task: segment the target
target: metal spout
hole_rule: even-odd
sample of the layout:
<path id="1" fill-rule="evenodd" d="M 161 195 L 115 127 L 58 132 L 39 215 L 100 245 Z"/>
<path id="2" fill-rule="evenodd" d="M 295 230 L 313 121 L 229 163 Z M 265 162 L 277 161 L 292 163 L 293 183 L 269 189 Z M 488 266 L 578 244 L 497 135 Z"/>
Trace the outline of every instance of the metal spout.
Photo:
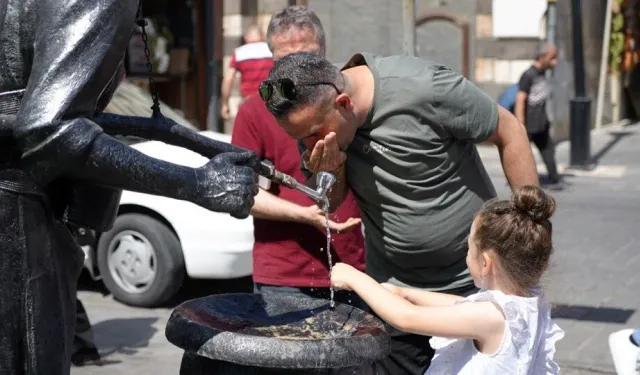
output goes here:
<path id="1" fill-rule="evenodd" d="M 273 165 L 267 161 L 263 161 L 258 169 L 258 173 L 274 182 L 298 191 L 304 194 L 317 203 L 321 204 L 323 209 L 327 199 L 327 195 L 336 180 L 335 176 L 327 172 L 320 172 L 316 174 L 316 189 L 313 189 L 303 184 L 298 183 L 294 178 L 275 169 Z"/>
<path id="2" fill-rule="evenodd" d="M 333 185 L 336 181 L 335 175 L 326 172 L 319 172 L 316 176 L 316 191 L 320 197 L 325 198 Z"/>
<path id="3" fill-rule="evenodd" d="M 296 184 L 293 188 L 303 193 L 320 205 L 321 209 L 326 209 L 327 202 L 327 195 L 336 180 L 335 176 L 327 172 L 319 172 L 316 176 L 316 188 L 315 190 L 303 184 L 296 183 Z"/>

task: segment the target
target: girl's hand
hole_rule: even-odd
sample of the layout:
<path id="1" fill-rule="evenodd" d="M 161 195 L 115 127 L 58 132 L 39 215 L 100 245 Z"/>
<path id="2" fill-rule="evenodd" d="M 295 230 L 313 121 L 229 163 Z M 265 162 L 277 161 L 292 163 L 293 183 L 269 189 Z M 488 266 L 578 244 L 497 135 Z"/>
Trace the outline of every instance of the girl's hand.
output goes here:
<path id="1" fill-rule="evenodd" d="M 356 269 L 349 265 L 344 263 L 337 263 L 332 267 L 331 278 L 331 286 L 336 289 L 342 290 L 346 290 L 351 291 L 351 287 L 349 286 L 349 282 L 354 274 L 358 272 Z"/>

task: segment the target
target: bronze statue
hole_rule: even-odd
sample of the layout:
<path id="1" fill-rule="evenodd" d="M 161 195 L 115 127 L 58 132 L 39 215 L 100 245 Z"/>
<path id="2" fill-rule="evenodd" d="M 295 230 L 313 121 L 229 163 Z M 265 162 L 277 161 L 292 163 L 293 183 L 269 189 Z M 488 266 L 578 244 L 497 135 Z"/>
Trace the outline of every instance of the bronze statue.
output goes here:
<path id="1" fill-rule="evenodd" d="M 254 154 L 202 136 L 166 119 L 154 108 L 155 118 L 147 119 L 101 114 L 123 77 L 125 51 L 134 30 L 139 0 L 0 0 L 0 322 L 0 373 L 21 374 L 68 374 L 74 332 L 76 285 L 83 261 L 83 254 L 66 226 L 73 225 L 105 232 L 113 225 L 122 189 L 190 201 L 210 210 L 228 213 L 237 218 L 247 218 L 257 191 L 257 171 L 261 166 Z M 114 139 L 115 134 L 135 135 L 189 148 L 210 158 L 210 162 L 199 168 L 189 168 L 149 157 Z"/>

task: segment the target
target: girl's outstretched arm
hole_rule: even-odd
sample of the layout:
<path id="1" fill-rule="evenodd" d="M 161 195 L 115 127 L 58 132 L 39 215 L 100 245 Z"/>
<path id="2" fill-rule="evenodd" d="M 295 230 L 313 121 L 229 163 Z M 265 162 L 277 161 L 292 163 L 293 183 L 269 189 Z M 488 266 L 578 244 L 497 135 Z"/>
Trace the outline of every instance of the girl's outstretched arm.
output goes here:
<path id="1" fill-rule="evenodd" d="M 423 290 L 397 286 L 385 283 L 381 285 L 395 294 L 418 306 L 450 306 L 463 299 L 463 297 L 445 293 L 433 292 Z"/>
<path id="2" fill-rule="evenodd" d="M 390 291 L 367 275 L 346 264 L 338 263 L 333 268 L 331 279 L 332 284 L 335 288 L 354 290 L 380 318 L 396 328 L 405 332 L 430 336 L 437 336 L 453 338 L 470 338 L 485 342 L 490 339 L 495 339 L 496 335 L 503 336 L 505 319 L 500 308 L 491 302 L 477 302 L 433 307 L 417 306 Z"/>

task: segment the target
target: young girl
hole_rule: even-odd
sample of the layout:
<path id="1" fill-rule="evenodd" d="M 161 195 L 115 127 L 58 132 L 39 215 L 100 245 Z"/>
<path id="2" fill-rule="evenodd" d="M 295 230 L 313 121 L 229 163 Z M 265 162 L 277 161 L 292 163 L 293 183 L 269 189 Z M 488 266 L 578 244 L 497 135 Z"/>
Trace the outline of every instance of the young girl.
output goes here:
<path id="1" fill-rule="evenodd" d="M 406 332 L 434 336 L 429 342 L 436 352 L 426 374 L 506 374 L 519 375 L 558 374 L 559 368 L 553 360 L 556 342 L 565 334 L 550 318 L 550 305 L 539 295 L 539 280 L 547 268 L 552 250 L 552 225 L 549 219 L 555 211 L 555 200 L 538 187 L 526 186 L 515 191 L 510 201 L 493 200 L 487 203 L 475 217 L 468 240 L 467 265 L 479 292 L 466 298 L 445 294 L 398 287 L 387 284 L 379 284 L 370 277 L 348 265 L 341 263 L 334 265 L 331 277 L 332 285 L 336 288 L 355 291 L 379 317 L 398 329 Z"/>

